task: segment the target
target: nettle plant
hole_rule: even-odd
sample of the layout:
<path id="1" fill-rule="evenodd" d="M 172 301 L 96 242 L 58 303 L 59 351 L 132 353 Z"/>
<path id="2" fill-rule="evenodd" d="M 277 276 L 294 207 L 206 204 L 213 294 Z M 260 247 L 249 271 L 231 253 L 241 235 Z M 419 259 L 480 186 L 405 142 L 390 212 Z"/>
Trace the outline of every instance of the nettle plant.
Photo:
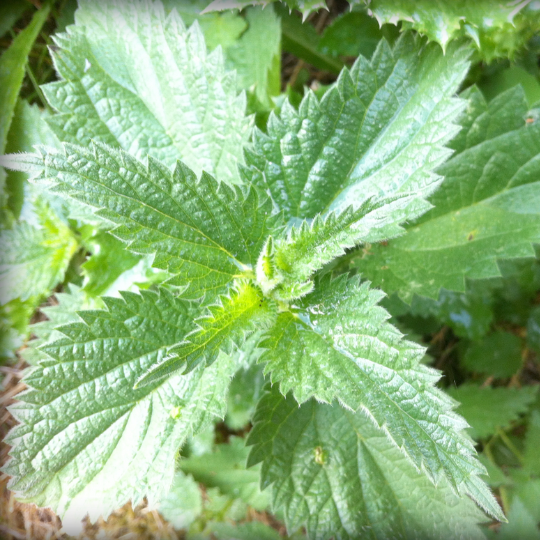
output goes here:
<path id="1" fill-rule="evenodd" d="M 76 24 L 57 36 L 52 53 L 60 80 L 42 88 L 55 113 L 46 119 L 61 145 L 36 147 L 36 153 L 6 155 L 4 166 L 29 173 L 37 189 L 98 223 L 102 234 L 119 239 L 130 256 L 149 258 L 161 277 L 146 290 L 102 298 L 102 308 L 54 315 L 60 326 L 49 325 L 33 351 L 34 364 L 23 379 L 28 388 L 11 409 L 19 424 L 10 432 L 11 459 L 3 470 L 12 477 L 10 487 L 20 500 L 54 508 L 67 523 L 108 514 L 127 501 L 157 503 L 168 495 L 179 450 L 188 439 L 225 414 L 229 386 L 234 374 L 252 362 L 263 364 L 267 383 L 252 419 L 248 466 L 260 464 L 261 487 L 271 490 L 273 506 L 292 531 L 303 525 L 312 538 L 484 537 L 477 524 L 491 518 L 506 519 L 481 476 L 486 474 L 453 400 L 435 385 L 441 375 L 423 363 L 425 348 L 405 338 L 389 321 L 389 313 L 378 304 L 386 293 L 437 295 L 441 287 L 464 291 L 465 279 L 498 276 L 497 259 L 534 256 L 532 243 L 540 240 L 538 172 L 539 128 L 518 87 L 488 105 L 475 87 L 456 96 L 469 67 L 470 45 L 458 41 L 442 47 L 407 31 L 391 46 L 382 39 L 370 60 L 360 56 L 319 99 L 309 90 L 296 109 L 287 101 L 269 118 L 265 132 L 254 127 L 234 71 L 227 70 L 220 47 L 209 54 L 198 22 L 187 29 L 177 11 L 154 1 L 80 1 Z"/>

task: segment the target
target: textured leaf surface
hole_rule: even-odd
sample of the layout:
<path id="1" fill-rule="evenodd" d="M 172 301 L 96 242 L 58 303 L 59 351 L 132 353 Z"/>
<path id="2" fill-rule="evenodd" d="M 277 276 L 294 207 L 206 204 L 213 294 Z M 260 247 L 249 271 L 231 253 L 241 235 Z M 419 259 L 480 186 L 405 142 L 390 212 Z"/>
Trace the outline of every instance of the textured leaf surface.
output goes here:
<path id="1" fill-rule="evenodd" d="M 418 224 L 409 228 L 407 234 L 389 242 L 388 246 L 378 245 L 371 248 L 370 255 L 356 261 L 356 267 L 367 277 L 387 292 L 397 291 L 408 302 L 414 293 L 436 298 L 441 287 L 451 290 L 465 291 L 465 278 L 478 279 L 497 277 L 501 275 L 497 261 L 502 259 L 534 257 L 533 243 L 540 241 L 540 121 L 538 109 L 527 113 L 527 104 L 521 88 L 514 88 L 487 104 L 477 89 L 468 92 L 469 107 L 462 118 L 463 130 L 452 144 L 458 152 L 437 171 L 445 177 L 442 187 L 430 198 L 435 207 L 421 218 Z"/>
<path id="2" fill-rule="evenodd" d="M 402 22 L 404 29 L 413 28 L 430 39 L 439 43 L 445 49 L 451 40 L 466 37 L 473 41 L 482 59 L 489 61 L 495 58 L 513 56 L 540 27 L 540 19 L 537 7 L 531 1 L 517 2 L 507 0 L 496 2 L 489 0 L 476 0 L 472 2 L 465 0 L 416 0 L 412 2 L 408 0 L 364 0 L 371 12 L 377 19 L 380 24 Z"/>
<path id="3" fill-rule="evenodd" d="M 207 12 L 234 9 L 242 9 L 251 5 L 260 5 L 264 6 L 276 0 L 213 0 L 204 11 Z M 325 0 L 284 0 L 284 3 L 291 9 L 296 9 L 302 12 L 304 19 L 312 12 L 326 7 Z"/>
<path id="4" fill-rule="evenodd" d="M 517 420 L 520 414 L 526 413 L 529 407 L 535 400 L 538 390 L 533 386 L 524 387 L 519 389 L 502 387 L 500 388 L 480 387 L 470 383 L 456 388 L 448 388 L 448 393 L 461 404 L 458 410 L 464 417 L 471 427 L 469 434 L 476 439 L 485 438 L 495 433 L 498 428 L 508 428 L 513 421 Z"/>
<path id="5" fill-rule="evenodd" d="M 216 445 L 213 452 L 180 460 L 180 466 L 181 470 L 192 475 L 197 481 L 208 487 L 217 487 L 223 494 L 241 499 L 254 508 L 261 511 L 265 510 L 269 504 L 269 491 L 261 492 L 259 488 L 260 476 L 260 467 L 246 469 L 246 462 L 249 450 L 245 445 L 243 439 L 238 437 L 231 437 L 227 444 Z"/>
<path id="6" fill-rule="evenodd" d="M 254 152 L 249 152 L 246 157 L 254 181 L 270 191 L 275 202 L 289 216 L 312 218 L 318 213 L 330 209 L 342 211 L 352 204 L 359 204 L 374 196 L 378 198 L 401 193 L 414 193 L 416 200 L 411 205 L 409 219 L 429 208 L 423 199 L 437 187 L 440 179 L 431 171 L 446 159 L 449 152 L 443 145 L 457 132 L 453 123 L 462 107 L 462 102 L 452 97 L 466 72 L 468 52 L 464 49 L 454 48 L 445 56 L 437 45 L 424 45 L 410 34 L 404 34 L 393 49 L 383 40 L 370 61 L 360 56 L 351 70 L 344 69 L 334 87 L 326 92 L 320 103 L 311 91 L 303 100 L 297 112 L 287 103 L 283 106 L 280 117 L 272 115 L 269 121 L 267 134 L 256 131 Z"/>
<path id="7" fill-rule="evenodd" d="M 56 328 L 69 323 L 79 322 L 78 311 L 103 308 L 104 306 L 100 299 L 88 297 L 80 288 L 73 284 L 69 284 L 64 292 L 54 294 L 57 305 L 42 307 L 39 310 L 46 316 L 47 320 L 31 325 L 31 333 L 37 338 L 28 342 L 28 346 L 20 352 L 21 355 L 29 365 L 36 365 L 42 360 L 47 358 L 47 354 L 38 347 L 46 343 L 51 343 L 65 336 L 62 333 L 57 331 Z"/>
<path id="8" fill-rule="evenodd" d="M 258 261 L 256 270 L 258 282 L 265 293 L 270 292 L 275 298 L 285 301 L 302 296 L 312 289 L 313 283 L 309 280 L 316 271 L 340 256 L 346 253 L 346 249 L 354 247 L 360 243 L 386 239 L 400 234 L 402 230 L 400 224 L 407 218 L 409 205 L 414 198 L 409 196 L 391 200 L 383 200 L 373 203 L 368 200 L 355 211 L 350 207 L 338 215 L 332 212 L 323 217 L 319 215 L 312 221 L 303 221 L 300 226 L 291 228 L 287 235 L 274 242 L 271 238 L 267 243 Z"/>
<path id="9" fill-rule="evenodd" d="M 44 91 L 49 102 L 60 113 L 51 119 L 51 124 L 62 141 L 85 145 L 92 139 L 126 150 L 138 158 L 150 155 L 171 166 L 180 158 L 199 175 L 203 169 L 227 183 L 238 183 L 237 162 L 241 160 L 242 148 L 249 135 L 251 121 L 244 116 L 245 97 L 237 94 L 237 85 L 234 73 L 226 71 L 221 50 L 207 55 L 203 34 L 196 23 L 188 31 L 175 10 L 167 16 L 161 3 L 148 0 L 125 2 L 121 0 L 108 0 L 98 3 L 85 0 L 79 2 L 75 26 L 69 27 L 67 33 L 55 37 L 57 49 L 52 55 L 62 80 L 45 86 Z"/>
<path id="10" fill-rule="evenodd" d="M 135 506 L 146 496 L 156 502 L 167 492 L 173 477 L 175 453 L 184 440 L 216 416 L 223 416 L 228 382 L 235 370 L 233 362 L 226 357 L 205 370 L 199 369 L 186 376 L 172 376 L 164 382 L 133 391 L 133 386 L 138 377 L 166 354 L 167 347 L 182 340 L 191 327 L 195 312 L 192 305 L 162 290 L 160 294 L 145 292 L 140 294 L 124 293 L 124 299 L 105 298 L 108 310 L 80 312 L 81 321 L 60 327 L 63 338 L 42 347 L 49 358 L 28 372 L 24 380 L 30 389 L 19 396 L 19 402 L 11 408 L 20 424 L 8 435 L 12 458 L 4 470 L 13 477 L 9 486 L 20 499 L 51 507 L 65 518 L 64 525 L 77 523 L 88 511 L 92 519 L 109 513 L 130 499 Z"/>
<path id="11" fill-rule="evenodd" d="M 147 385 L 183 368 L 183 374 L 191 371 L 200 364 L 211 365 L 218 357 L 220 352 L 229 353 L 235 351 L 236 347 L 243 344 L 247 336 L 259 330 L 263 330 L 274 322 L 276 309 L 273 303 L 264 298 L 260 289 L 247 282 L 241 282 L 233 287 L 229 296 L 220 298 L 220 303 L 208 306 L 206 313 L 196 320 L 197 327 L 180 343 L 171 348 L 167 357 L 161 362 L 153 367 L 137 381 L 137 386 Z"/>
<path id="12" fill-rule="evenodd" d="M 224 286 L 250 264 L 254 264 L 266 236 L 273 230 L 276 222 L 269 199 L 260 200 L 258 193 L 253 187 L 244 192 L 237 187 L 229 187 L 204 173 L 198 181 L 193 172 L 179 161 L 173 172 L 155 159 L 149 158 L 148 167 L 122 150 L 117 150 L 99 143 L 93 143 L 89 149 L 67 144 L 64 152 L 43 151 L 41 158 L 29 156 L 7 156 L 9 166 L 23 168 L 22 163 L 31 159 L 33 171 L 43 169 L 37 178 L 53 182 L 53 192 L 62 193 L 98 209 L 97 214 L 119 226 L 112 233 L 128 244 L 128 248 L 135 253 L 155 255 L 154 266 L 166 270 L 175 276 L 169 282 L 179 286 L 190 285 L 190 292 L 200 294 Z"/>
<path id="13" fill-rule="evenodd" d="M 476 524 L 482 516 L 469 499 L 456 496 L 445 479 L 435 488 L 425 476 L 417 472 L 403 455 L 372 423 L 362 412 L 353 413 L 337 405 L 324 405 L 311 400 L 299 407 L 291 396 L 284 398 L 275 390 L 263 397 L 258 408 L 248 443 L 253 446 L 248 464 L 262 462 L 262 487 L 272 484 L 273 509 L 283 509 L 289 531 L 305 524 L 310 537 L 319 540 L 334 539 L 381 538 L 433 539 L 438 538 L 484 538 Z"/>
<path id="14" fill-rule="evenodd" d="M 540 16 L 537 4 L 529 0 L 518 2 L 507 0 L 496 2 L 489 0 L 477 0 L 473 2 L 465 0 L 348 0 L 351 8 L 367 8 L 367 12 L 376 18 L 380 26 L 386 23 L 396 25 L 400 22 L 403 29 L 413 29 L 440 44 L 445 50 L 451 41 L 466 38 L 474 44 L 481 60 L 491 61 L 496 58 L 514 56 L 540 28 Z M 281 0 L 291 9 L 298 9 L 302 14 L 304 19 L 313 12 L 328 6 L 325 0 Z M 237 8 L 242 9 L 249 5 L 260 4 L 265 5 L 277 0 L 213 0 L 206 11 Z"/>
<path id="15" fill-rule="evenodd" d="M 312 397 L 329 404 L 336 399 L 345 407 L 354 411 L 362 410 L 415 465 L 435 480 L 443 473 L 460 492 L 467 492 L 492 514 L 501 516 L 498 506 L 477 475 L 483 473 L 483 467 L 474 457 L 475 452 L 472 443 L 461 431 L 467 425 L 463 419 L 452 411 L 456 403 L 433 385 L 439 378 L 439 373 L 419 363 L 425 352 L 421 346 L 404 340 L 396 328 L 386 322 L 390 315 L 376 304 L 384 294 L 369 288 L 369 283 L 358 284 L 358 280 L 339 279 L 332 281 L 324 279 L 313 293 L 298 302 L 298 313 L 285 312 L 279 315 L 276 325 L 268 333 L 268 338 L 259 345 L 266 350 L 259 361 L 266 362 L 265 372 L 270 372 L 272 381 L 279 381 L 282 394 L 291 391 L 300 404 Z"/>
<path id="16" fill-rule="evenodd" d="M 77 242 L 68 227 L 54 212 L 47 203 L 41 203 L 37 209 L 38 222 L 35 227 L 26 222 L 17 223 L 10 229 L 3 230 L 0 234 L 0 303 L 4 304 L 15 298 L 19 298 L 24 301 L 32 296 L 39 296 L 49 292 L 58 282 L 62 281 L 70 260 L 77 247 Z"/>

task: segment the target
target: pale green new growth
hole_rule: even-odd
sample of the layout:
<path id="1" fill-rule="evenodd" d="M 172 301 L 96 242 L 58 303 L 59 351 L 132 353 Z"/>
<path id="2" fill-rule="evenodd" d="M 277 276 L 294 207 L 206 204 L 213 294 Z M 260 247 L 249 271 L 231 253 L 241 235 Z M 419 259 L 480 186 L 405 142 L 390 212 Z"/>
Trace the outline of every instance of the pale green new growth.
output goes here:
<path id="1" fill-rule="evenodd" d="M 197 312 L 193 305 L 163 290 L 158 293 L 124 293 L 124 299 L 106 298 L 107 311 L 86 311 L 79 314 L 82 320 L 57 328 L 65 337 L 41 347 L 47 357 L 24 377 L 29 390 L 18 396 L 19 402 L 10 409 L 20 423 L 8 436 L 12 458 L 4 470 L 11 476 L 10 487 L 21 500 L 51 507 L 64 516 L 64 526 L 73 525 L 88 511 L 91 519 L 106 515 L 129 500 L 136 506 L 145 496 L 156 502 L 167 492 L 173 476 L 176 451 L 185 439 L 215 417 L 224 415 L 227 390 L 230 378 L 236 369 L 233 360 L 225 356 L 206 369 L 197 369 L 184 376 L 177 375 L 135 391 L 132 386 L 148 368 L 166 356 L 168 347 L 182 340 L 192 327 L 192 321 Z"/>
<path id="2" fill-rule="evenodd" d="M 353 413 L 337 405 L 323 405 L 311 400 L 299 407 L 291 396 L 284 398 L 275 390 L 266 394 L 259 403 L 254 419 L 254 425 L 247 443 L 253 445 L 248 464 L 262 463 L 262 487 L 272 486 L 274 508 L 282 509 L 289 531 L 305 525 L 310 538 L 324 540 L 332 537 L 340 540 L 405 538 L 419 540 L 432 539 L 479 540 L 485 537 L 476 523 L 483 518 L 472 502 L 455 494 L 446 480 L 442 479 L 437 487 L 433 486 L 425 476 L 419 475 L 403 455 L 370 421 L 362 412 Z"/>
<path id="3" fill-rule="evenodd" d="M 389 293 L 396 291 L 408 302 L 416 294 L 437 298 L 441 286 L 450 290 L 465 291 L 466 278 L 481 279 L 501 276 L 497 261 L 501 259 L 534 257 L 533 243 L 540 242 L 540 109 L 528 111 L 522 88 L 517 87 L 506 92 L 487 105 L 478 89 L 468 90 L 469 107 L 462 119 L 463 127 L 455 142 L 456 154 L 437 171 L 446 177 L 441 187 L 430 199 L 435 207 L 425 215 L 401 237 L 391 241 L 388 246 L 373 245 L 366 258 L 365 254 L 354 264 L 363 274 Z"/>
<path id="4" fill-rule="evenodd" d="M 354 411 L 362 410 L 415 465 L 435 481 L 444 475 L 458 491 L 470 493 L 484 509 L 499 519 L 505 519 L 495 500 L 478 476 L 486 471 L 474 456 L 475 452 L 472 441 L 460 431 L 468 424 L 452 410 L 456 403 L 434 386 L 440 376 L 438 372 L 420 363 L 425 351 L 419 345 L 404 340 L 396 328 L 387 322 L 389 314 L 377 304 L 383 293 L 369 289 L 369 283 L 359 284 L 359 280 L 342 277 L 332 281 L 328 278 L 319 283 L 315 291 L 298 302 L 296 311 L 282 313 L 260 346 L 267 349 L 260 358 L 273 381 L 278 381 L 283 394 L 291 391 L 300 404 L 311 397 L 329 403 L 336 399 L 345 407 Z"/>
<path id="5" fill-rule="evenodd" d="M 137 381 L 135 388 L 142 387 L 182 369 L 182 373 L 189 373 L 200 364 L 211 365 L 218 357 L 220 352 L 231 353 L 238 346 L 243 344 L 247 336 L 256 331 L 263 330 L 274 322 L 276 308 L 273 303 L 263 296 L 261 290 L 247 282 L 240 282 L 233 287 L 229 296 L 220 298 L 218 304 L 209 306 L 206 313 L 196 320 L 197 328 L 185 337 L 184 341 L 172 347 L 163 361 L 153 367 Z"/>
<path id="6" fill-rule="evenodd" d="M 193 172 L 179 161 L 173 171 L 153 158 L 148 158 L 148 167 L 127 153 L 99 143 L 93 143 L 89 149 L 66 144 L 65 153 L 42 149 L 41 156 L 27 155 L 7 156 L 3 162 L 13 168 L 40 171 L 35 181 L 48 181 L 53 184 L 52 191 L 66 195 L 98 209 L 96 214 L 118 225 L 112 233 L 128 244 L 128 248 L 135 253 L 155 255 L 154 266 L 168 271 L 172 276 L 168 283 L 178 286 L 189 286 L 189 294 L 201 295 L 210 291 L 222 289 L 248 266 L 254 264 L 267 234 L 275 231 L 278 220 L 272 213 L 272 207 L 266 196 L 261 200 L 255 188 L 243 189 L 220 184 L 205 172 L 198 180 Z"/>
<path id="7" fill-rule="evenodd" d="M 332 212 L 323 217 L 319 215 L 310 223 L 304 220 L 301 225 L 290 230 L 286 237 L 275 241 L 270 237 L 258 260 L 256 270 L 257 280 L 263 292 L 278 300 L 286 302 L 309 293 L 313 288 L 312 275 L 326 264 L 344 254 L 346 250 L 364 242 L 371 242 L 398 236 L 404 230 L 399 226 L 407 217 L 408 206 L 414 196 L 403 196 L 394 200 L 389 199 L 376 202 L 366 201 L 356 211 L 350 207 L 338 215 Z"/>

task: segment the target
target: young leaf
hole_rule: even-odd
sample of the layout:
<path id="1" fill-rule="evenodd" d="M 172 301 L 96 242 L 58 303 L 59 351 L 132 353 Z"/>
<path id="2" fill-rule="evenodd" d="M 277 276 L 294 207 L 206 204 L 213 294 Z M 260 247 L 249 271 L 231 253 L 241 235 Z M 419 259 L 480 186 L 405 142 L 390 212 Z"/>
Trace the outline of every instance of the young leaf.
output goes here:
<path id="1" fill-rule="evenodd" d="M 462 405 L 457 409 L 471 426 L 469 433 L 474 439 L 483 439 L 495 433 L 498 427 L 503 428 L 509 427 L 512 421 L 517 420 L 520 414 L 526 413 L 529 407 L 535 400 L 537 393 L 537 387 L 529 386 L 518 389 L 501 387 L 502 388 L 481 387 L 471 384 L 464 384 L 457 388 L 448 388 L 447 393 Z"/>
<path id="2" fill-rule="evenodd" d="M 153 503 L 167 493 L 173 476 L 176 451 L 186 439 L 216 416 L 224 417 L 228 382 L 236 369 L 233 361 L 225 356 L 206 369 L 197 369 L 185 376 L 173 376 L 161 382 L 133 391 L 133 384 L 148 368 L 166 355 L 168 347 L 182 340 L 192 326 L 192 321 L 197 312 L 195 304 L 174 297 L 164 289 L 159 292 L 123 293 L 123 299 L 104 298 L 108 310 L 80 312 L 80 321 L 57 328 L 65 337 L 41 347 L 48 357 L 26 374 L 24 382 L 30 389 L 18 396 L 19 402 L 10 409 L 20 424 L 10 432 L 8 441 L 12 446 L 11 459 L 4 469 L 11 477 L 10 488 L 20 500 L 51 507 L 64 518 L 64 526 L 77 523 L 88 511 L 91 519 L 107 515 L 130 499 L 135 506 L 146 496 Z"/>
<path id="3" fill-rule="evenodd" d="M 263 296 L 261 290 L 248 282 L 240 282 L 231 288 L 230 295 L 219 298 L 219 303 L 208 307 L 206 313 L 196 320 L 197 326 L 184 340 L 171 348 L 167 357 L 154 366 L 137 381 L 135 388 L 141 387 L 163 378 L 180 369 L 184 368 L 182 372 L 187 373 L 196 368 L 199 364 L 210 365 L 216 360 L 221 352 L 232 353 L 236 346 L 243 344 L 249 335 L 259 330 L 263 330 L 273 323 L 277 309 L 273 303 Z"/>
<path id="4" fill-rule="evenodd" d="M 314 273 L 328 263 L 345 253 L 345 249 L 353 247 L 362 242 L 369 242 L 397 236 L 402 230 L 400 224 L 406 219 L 413 196 L 403 196 L 394 200 L 366 201 L 355 211 L 351 206 L 339 215 L 332 212 L 323 217 L 319 215 L 310 223 L 304 220 L 299 227 L 293 227 L 285 237 L 275 241 L 269 239 L 259 258 L 256 270 L 258 282 L 264 292 L 269 293 L 278 300 L 287 301 L 301 296 L 311 291 L 313 284 L 309 280 Z"/>
<path id="5" fill-rule="evenodd" d="M 23 301 L 33 296 L 39 296 L 49 292 L 58 282 L 62 281 L 69 262 L 78 245 L 74 236 L 67 226 L 46 203 L 40 203 L 37 208 L 38 225 L 34 226 L 26 222 L 17 223 L 10 229 L 3 230 L 0 234 L 0 304 L 4 304 L 15 298 L 19 298 Z"/>
<path id="6" fill-rule="evenodd" d="M 93 143 L 89 149 L 67 144 L 64 152 L 43 151 L 41 156 L 24 155 L 6 156 L 3 161 L 8 167 L 24 169 L 28 161 L 34 171 L 41 171 L 36 179 L 52 181 L 52 191 L 66 195 L 96 208 L 98 215 L 116 224 L 113 234 L 128 244 L 128 249 L 139 254 L 155 254 L 154 266 L 166 270 L 173 275 L 169 283 L 178 286 L 189 286 L 189 293 L 198 294 L 221 288 L 255 262 L 266 236 L 275 230 L 278 219 L 272 215 L 272 207 L 268 199 L 260 200 L 257 190 L 251 187 L 245 193 L 239 188 L 221 184 L 205 173 L 197 180 L 194 173 L 179 161 L 173 171 L 154 159 L 149 157 L 147 167 L 123 150 L 116 150 L 100 143 Z"/>
<path id="7" fill-rule="evenodd" d="M 63 80 L 45 85 L 44 91 L 49 103 L 60 113 L 49 120 L 60 140 L 86 146 L 91 139 L 124 149 L 140 159 L 148 154 L 171 166 L 180 158 L 200 176 L 202 169 L 227 183 L 238 183 L 237 162 L 242 159 L 242 149 L 249 135 L 251 120 L 245 117 L 245 97 L 238 94 L 235 74 L 225 70 L 223 56 L 220 50 L 207 54 L 204 38 L 197 23 L 187 30 L 175 9 L 168 16 L 160 2 L 106 0 L 98 4 L 90 0 L 80 0 L 76 17 L 77 25 L 68 28 L 67 33 L 55 36 L 56 50 L 52 53 L 58 73 Z"/>
<path id="8" fill-rule="evenodd" d="M 487 105 L 477 90 L 473 89 L 467 96 L 471 99 L 471 106 L 463 119 L 465 127 L 456 144 L 458 152 L 436 172 L 445 176 L 442 186 L 431 198 L 434 208 L 426 214 L 402 236 L 384 245 L 373 246 L 366 257 L 358 260 L 354 265 L 367 277 L 387 292 L 397 292 L 409 303 L 414 293 L 436 298 L 441 287 L 456 291 L 465 291 L 465 279 L 479 279 L 497 277 L 501 274 L 497 261 L 502 259 L 534 257 L 533 243 L 540 241 L 540 129 L 539 109 L 527 113 L 527 104 L 521 88 L 516 88 L 506 92 Z"/>
<path id="9" fill-rule="evenodd" d="M 312 218 L 318 213 L 328 210 L 342 211 L 352 204 L 357 205 L 372 197 L 378 199 L 393 195 L 414 192 L 416 199 L 409 212 L 409 220 L 430 208 L 424 199 L 439 185 L 440 178 L 431 172 L 448 157 L 450 151 L 443 146 L 458 131 L 454 123 L 464 103 L 452 97 L 468 69 L 466 49 L 453 47 L 445 56 L 437 45 L 427 45 L 410 34 L 404 34 L 392 50 L 383 39 L 370 61 L 360 56 L 351 70 L 344 69 L 335 85 L 325 94 L 320 103 L 312 91 L 304 98 L 297 113 L 288 102 L 283 106 L 280 117 L 272 114 L 268 126 L 268 135 L 256 130 L 254 151 L 246 153 L 246 163 L 250 166 L 243 174 L 269 191 L 277 205 L 290 217 Z"/>
<path id="10" fill-rule="evenodd" d="M 291 396 L 283 397 L 275 390 L 265 395 L 258 406 L 248 444 L 253 445 L 248 463 L 252 465 L 262 461 L 262 488 L 272 485 L 273 510 L 283 510 L 287 527 L 291 531 L 302 525 L 306 526 L 310 538 L 326 540 L 332 537 L 347 540 L 362 538 L 367 534 L 373 539 L 404 538 L 456 539 L 461 538 L 485 538 L 476 523 L 483 517 L 468 498 L 457 497 L 444 477 L 436 488 L 425 476 L 416 471 L 407 459 L 363 413 L 348 411 L 337 405 L 324 405 L 311 400 L 299 407 Z"/>
<path id="11" fill-rule="evenodd" d="M 452 410 L 456 403 L 433 385 L 439 378 L 438 372 L 420 363 L 425 350 L 417 344 L 403 340 L 397 329 L 387 322 L 389 314 L 377 304 L 384 294 L 369 288 L 369 282 L 359 285 L 359 280 L 341 277 L 331 282 L 329 278 L 323 279 L 314 292 L 297 302 L 297 313 L 285 312 L 279 315 L 276 325 L 267 333 L 268 337 L 259 346 L 266 349 L 259 361 L 266 362 L 265 372 L 271 372 L 272 382 L 279 382 L 282 394 L 291 391 L 300 404 L 312 397 L 329 404 L 336 399 L 347 409 L 364 412 L 413 463 L 433 480 L 445 475 L 458 491 L 468 493 L 487 511 L 500 518 L 502 514 L 492 496 L 477 475 L 483 474 L 484 468 L 474 457 L 475 451 L 470 439 L 461 432 L 467 423 Z"/>

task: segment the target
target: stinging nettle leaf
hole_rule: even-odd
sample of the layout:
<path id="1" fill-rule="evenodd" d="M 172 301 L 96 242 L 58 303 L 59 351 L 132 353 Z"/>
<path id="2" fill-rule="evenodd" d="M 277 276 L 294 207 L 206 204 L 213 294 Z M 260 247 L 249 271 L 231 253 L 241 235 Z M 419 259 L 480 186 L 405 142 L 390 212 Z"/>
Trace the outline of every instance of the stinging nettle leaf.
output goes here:
<path id="1" fill-rule="evenodd" d="M 362 412 L 353 413 L 337 405 L 330 406 L 310 400 L 299 408 L 292 396 L 284 397 L 275 390 L 266 394 L 259 404 L 248 441 L 252 447 L 248 463 L 252 465 L 262 461 L 261 476 L 261 487 L 272 486 L 273 510 L 283 509 L 287 528 L 291 531 L 302 525 L 306 526 L 309 537 L 317 540 L 370 538 L 375 539 L 402 538 L 422 540 L 455 538 L 480 539 L 485 538 L 477 524 L 482 518 L 481 514 L 470 500 L 457 496 L 444 478 L 435 488 L 424 475 L 418 473 L 406 458 Z"/>
<path id="2" fill-rule="evenodd" d="M 197 313 L 197 304 L 174 297 L 164 289 L 158 292 L 123 293 L 123 298 L 104 298 L 108 310 L 79 312 L 81 320 L 58 328 L 64 337 L 41 347 L 47 357 L 27 373 L 24 380 L 29 389 L 18 396 L 19 401 L 10 410 L 19 423 L 10 433 L 8 441 L 12 446 L 11 459 L 3 470 L 12 477 L 10 487 L 20 500 L 51 507 L 64 518 L 64 526 L 74 526 L 88 511 L 91 519 L 107 515 L 130 499 L 135 506 L 146 496 L 155 503 L 166 494 L 173 477 L 176 451 L 189 435 L 202 428 L 216 416 L 223 418 L 229 381 L 236 369 L 234 361 L 225 356 L 206 369 L 197 369 L 185 376 L 173 376 L 164 381 L 134 391 L 133 386 L 138 377 L 167 354 L 168 347 L 182 340 L 192 327 L 192 321 Z"/>
<path id="3" fill-rule="evenodd" d="M 468 493 L 488 512 L 500 519 L 504 518 L 495 500 L 478 476 L 486 471 L 476 459 L 473 443 L 462 431 L 468 425 L 453 409 L 457 403 L 434 386 L 440 376 L 438 372 L 420 363 L 425 351 L 423 347 L 404 340 L 400 332 L 387 321 L 389 314 L 377 304 L 384 294 L 370 288 L 368 281 L 360 285 L 357 277 L 351 280 L 342 277 L 332 281 L 328 277 L 321 280 L 314 292 L 298 301 L 292 312 L 282 312 L 260 347 L 266 350 L 259 359 L 265 363 L 265 373 L 270 373 L 272 382 L 279 382 L 282 394 L 291 391 L 300 404 L 314 396 L 318 401 L 329 403 L 336 399 L 347 409 L 364 412 L 411 461 L 418 469 L 422 469 L 435 483 L 443 475 L 457 491 Z"/>
<path id="4" fill-rule="evenodd" d="M 211 365 L 218 357 L 221 352 L 229 354 L 244 343 L 247 337 L 255 332 L 262 330 L 268 327 L 274 322 L 277 309 L 273 302 L 264 297 L 261 290 L 248 282 L 244 281 L 234 284 L 231 288 L 228 296 L 220 297 L 218 303 L 207 307 L 205 313 L 196 320 L 197 327 L 186 336 L 185 340 L 171 347 L 166 358 L 154 366 L 137 381 L 135 388 L 145 386 L 163 378 L 178 370 L 182 369 L 182 373 L 188 373 L 194 369 L 200 364 Z"/>
<path id="5" fill-rule="evenodd" d="M 306 219 L 297 227 L 292 227 L 285 236 L 275 241 L 270 237 L 259 257 L 256 269 L 257 280 L 263 292 L 278 300 L 286 302 L 309 293 L 313 288 L 313 283 L 309 281 L 312 275 L 326 264 L 344 254 L 346 250 L 364 242 L 371 242 L 399 235 L 403 231 L 399 224 L 406 219 L 408 205 L 415 196 L 405 195 L 384 199 L 374 202 L 367 200 L 356 210 L 350 207 L 340 214 L 331 212 L 325 216 L 318 215 L 310 224 Z"/>
<path id="6" fill-rule="evenodd" d="M 478 90 L 474 88 L 466 93 L 470 105 L 462 120 L 464 126 L 455 143 L 458 152 L 436 172 L 445 176 L 442 186 L 429 200 L 435 206 L 402 236 L 384 245 L 372 246 L 368 254 L 355 262 L 355 266 L 367 277 L 387 292 L 397 292 L 409 303 L 414 293 L 436 298 L 441 288 L 457 291 L 466 291 L 466 279 L 484 279 L 502 276 L 497 261 L 504 259 L 534 257 L 533 243 L 540 242 L 540 183 L 537 178 L 540 171 L 540 110 L 529 111 L 522 89 L 518 87 L 506 92 L 487 104 Z"/>
<path id="7" fill-rule="evenodd" d="M 223 53 L 218 49 L 208 55 L 203 35 L 197 22 L 188 31 L 175 9 L 167 15 L 161 3 L 148 0 L 106 0 L 98 3 L 88 0 L 81 0 L 76 15 L 77 25 L 68 27 L 67 32 L 54 37 L 56 47 L 52 55 L 61 80 L 42 87 L 49 102 L 59 113 L 48 120 L 60 140 L 85 146 L 93 140 L 124 149 L 139 159 L 149 155 L 171 166 L 180 158 L 198 175 L 204 170 L 227 183 L 239 183 L 237 163 L 242 161 L 242 150 L 250 133 L 252 121 L 245 117 L 246 96 L 237 93 L 236 74 L 225 69 Z"/>
<path id="8" fill-rule="evenodd" d="M 173 171 L 149 156 L 147 166 L 125 152 L 94 142 L 89 149 L 65 143 L 65 153 L 42 149 L 40 157 L 26 154 L 6 156 L 2 162 L 10 168 L 40 171 L 35 180 L 52 182 L 51 190 L 73 198 L 98 209 L 96 214 L 116 224 L 113 234 L 128 244 L 128 249 L 136 253 L 148 255 L 155 254 L 154 266 L 168 271 L 172 276 L 168 283 L 177 286 L 189 286 L 189 294 L 199 295 L 212 290 L 219 290 L 253 265 L 267 235 L 279 230 L 279 216 L 273 214 L 271 204 L 267 197 L 260 198 L 259 193 L 255 188 L 243 189 L 220 183 L 204 172 L 198 180 L 194 173 L 179 161 Z"/>
<path id="9" fill-rule="evenodd" d="M 432 172 L 451 154 L 444 146 L 459 129 L 454 123 L 465 103 L 453 97 L 468 68 L 468 49 L 455 47 L 445 56 L 437 45 L 428 45 L 409 33 L 402 36 L 392 49 L 385 40 L 381 41 L 371 60 L 360 57 L 351 69 L 344 69 L 335 85 L 327 91 L 320 102 L 312 92 L 307 93 L 297 112 L 287 101 L 279 115 L 270 115 L 267 135 L 255 129 L 253 150 L 246 151 L 247 169 L 243 169 L 243 175 L 270 192 L 274 201 L 287 217 L 313 218 L 316 214 L 330 210 L 341 212 L 351 205 L 359 205 L 373 197 L 377 199 L 404 193 L 415 193 L 405 218 L 411 219 L 425 212 L 430 206 L 424 199 L 436 189 L 441 179 Z"/>

